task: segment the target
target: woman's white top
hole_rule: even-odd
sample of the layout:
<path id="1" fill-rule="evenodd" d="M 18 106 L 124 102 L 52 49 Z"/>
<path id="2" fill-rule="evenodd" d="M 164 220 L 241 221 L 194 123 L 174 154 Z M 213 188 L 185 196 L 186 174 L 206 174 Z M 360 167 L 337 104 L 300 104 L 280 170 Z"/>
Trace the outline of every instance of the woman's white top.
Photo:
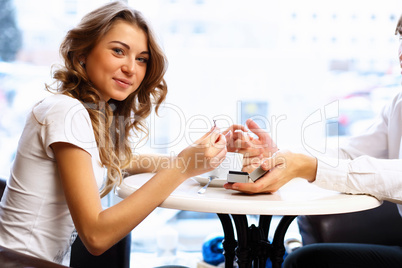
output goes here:
<path id="1" fill-rule="evenodd" d="M 399 210 L 402 216 L 402 116 L 402 93 L 399 93 L 388 106 L 383 109 L 381 113 L 368 130 L 363 134 L 349 139 L 345 145 L 341 146 L 337 152 L 339 156 L 338 160 L 334 162 L 334 158 L 327 159 L 323 158 L 319 159 L 316 179 L 315 183 L 321 187 L 347 193 L 355 194 L 364 193 L 372 195 L 381 200 L 386 200 L 398 203 Z"/>
<path id="2" fill-rule="evenodd" d="M 99 153 L 90 118 L 88 112 L 78 100 L 64 95 L 56 94 L 46 98 L 33 108 L 27 119 L 25 127 L 19 142 L 18 147 L 8 183 L 0 204 L 0 245 L 37 257 L 59 263 L 69 264 L 69 258 L 70 246 L 75 238 L 74 225 L 64 195 L 53 151 L 51 145 L 56 142 L 64 142 L 72 144 L 85 150 L 91 155 L 95 177 L 99 188 L 103 185 L 104 169 L 100 163 Z"/>

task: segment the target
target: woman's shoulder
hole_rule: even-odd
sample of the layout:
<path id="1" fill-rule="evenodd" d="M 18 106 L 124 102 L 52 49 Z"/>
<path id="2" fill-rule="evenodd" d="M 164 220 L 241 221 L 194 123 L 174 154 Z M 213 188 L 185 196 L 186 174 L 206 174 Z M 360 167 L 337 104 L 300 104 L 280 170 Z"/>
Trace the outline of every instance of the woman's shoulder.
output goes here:
<path id="1" fill-rule="evenodd" d="M 57 93 L 49 96 L 48 96 L 38 103 L 40 105 L 45 106 L 49 106 L 51 107 L 55 105 L 60 105 L 64 107 L 65 106 L 69 106 L 82 105 L 79 100 L 76 99 L 67 95 L 59 93 Z"/>
<path id="2" fill-rule="evenodd" d="M 76 114 L 79 112 L 85 116 L 89 115 L 88 114 L 83 104 L 78 100 L 72 97 L 62 94 L 52 94 L 42 100 L 34 106 L 33 110 L 32 110 L 35 116 L 38 120 L 43 122 L 46 118 L 61 115 Z"/>

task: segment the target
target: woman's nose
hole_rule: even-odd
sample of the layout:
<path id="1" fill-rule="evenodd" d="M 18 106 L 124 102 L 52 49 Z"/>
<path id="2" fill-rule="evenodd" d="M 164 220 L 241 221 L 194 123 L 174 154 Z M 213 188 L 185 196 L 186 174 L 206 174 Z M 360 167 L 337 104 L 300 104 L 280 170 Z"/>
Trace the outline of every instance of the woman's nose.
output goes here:
<path id="1" fill-rule="evenodd" d="M 123 66 L 122 67 L 122 71 L 127 74 L 130 75 L 134 74 L 135 70 L 136 63 L 135 60 L 127 60 Z"/>

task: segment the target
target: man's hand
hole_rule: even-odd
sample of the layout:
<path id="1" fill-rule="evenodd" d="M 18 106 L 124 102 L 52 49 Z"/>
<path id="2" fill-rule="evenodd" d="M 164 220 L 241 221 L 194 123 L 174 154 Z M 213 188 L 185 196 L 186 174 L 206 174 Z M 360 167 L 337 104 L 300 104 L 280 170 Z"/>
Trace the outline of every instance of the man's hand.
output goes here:
<path id="1" fill-rule="evenodd" d="M 254 183 L 238 183 L 230 184 L 228 183 L 223 186 L 227 189 L 231 189 L 250 194 L 261 193 L 272 193 L 276 191 L 292 179 L 297 177 L 304 178 L 311 182 L 315 180 L 317 168 L 317 162 L 316 158 L 302 154 L 298 154 L 287 151 L 279 151 L 272 156 L 272 157 L 264 159 L 261 166 L 265 170 L 270 170 L 266 174 Z"/>
<path id="2" fill-rule="evenodd" d="M 233 125 L 223 132 L 226 133 L 232 132 L 227 145 L 228 151 L 241 153 L 244 155 L 243 160 L 243 171 L 250 173 L 259 166 L 261 165 L 262 159 L 270 157 L 279 150 L 276 145 L 268 133 L 264 130 L 259 127 L 252 119 L 247 119 L 246 124 L 247 128 L 245 127 L 241 125 Z M 247 127 L 256 137 L 256 139 L 248 133 Z"/>

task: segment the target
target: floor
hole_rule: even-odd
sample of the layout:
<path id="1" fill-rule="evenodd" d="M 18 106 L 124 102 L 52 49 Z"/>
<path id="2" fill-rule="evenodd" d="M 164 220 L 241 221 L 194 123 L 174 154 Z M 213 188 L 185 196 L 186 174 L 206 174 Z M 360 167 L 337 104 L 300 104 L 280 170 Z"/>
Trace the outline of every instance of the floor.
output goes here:
<path id="1" fill-rule="evenodd" d="M 172 265 L 172 264 L 185 266 L 191 268 L 198 268 L 197 265 L 202 262 L 202 256 L 201 252 L 190 252 L 178 251 L 176 255 L 172 256 L 158 257 L 157 253 L 147 253 L 133 252 L 131 256 L 131 263 L 130 268 L 151 268 L 164 265 Z"/>
<path id="2" fill-rule="evenodd" d="M 161 213 L 156 213 L 158 219 L 163 218 L 165 222 L 164 226 L 160 226 L 152 217 L 148 218 L 132 232 L 132 247 L 131 264 L 130 268 L 151 268 L 163 265 L 173 264 L 185 266 L 191 268 L 208 268 L 217 266 L 210 266 L 204 263 L 201 250 L 204 242 L 214 237 L 223 235 L 220 222 L 216 215 L 203 213 L 191 214 L 180 215 L 181 212 L 170 211 L 171 216 L 165 214 L 170 212 L 165 209 Z M 294 221 L 290 226 L 286 235 L 285 240 L 294 238 L 300 240 L 300 236 L 296 221 Z M 273 217 L 269 237 L 271 241 L 274 231 L 281 217 Z M 257 218 L 250 217 L 249 220 L 250 224 L 257 223 Z"/>

